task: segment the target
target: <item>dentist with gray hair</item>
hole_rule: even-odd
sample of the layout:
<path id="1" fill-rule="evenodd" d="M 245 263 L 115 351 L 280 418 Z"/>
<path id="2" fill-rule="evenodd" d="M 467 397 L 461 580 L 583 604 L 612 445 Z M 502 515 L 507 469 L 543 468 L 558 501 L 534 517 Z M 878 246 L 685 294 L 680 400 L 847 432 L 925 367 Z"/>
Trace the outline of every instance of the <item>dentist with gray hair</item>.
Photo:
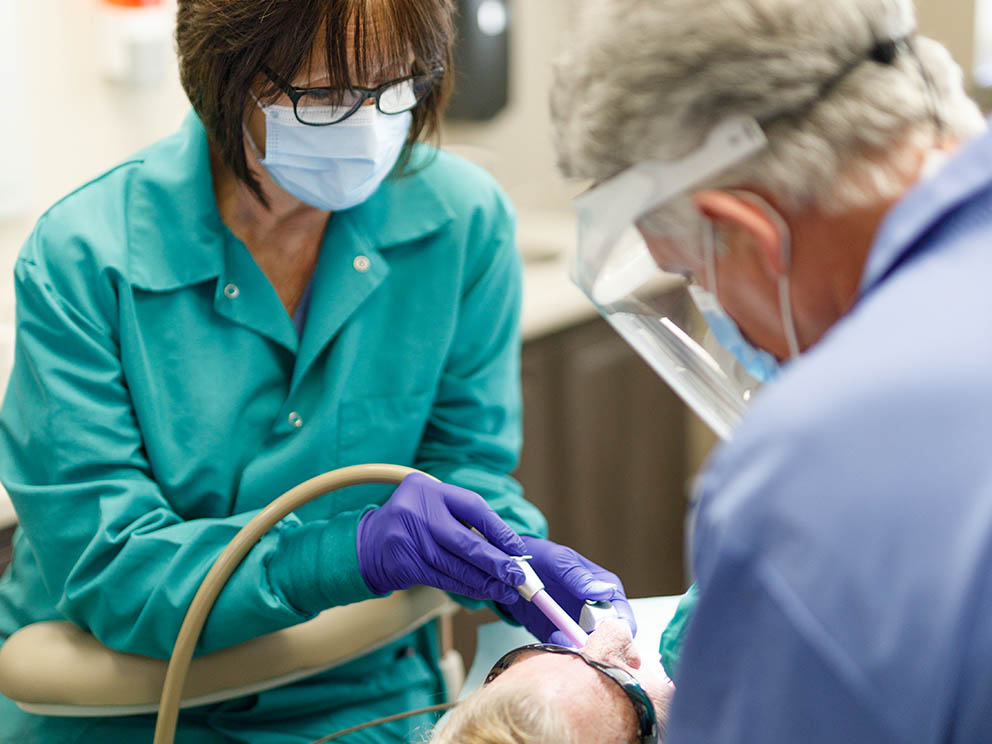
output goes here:
<path id="1" fill-rule="evenodd" d="M 576 201 L 580 237 L 572 276 L 611 323 L 722 439 L 695 486 L 690 549 L 696 585 L 663 638 L 663 661 L 677 684 L 666 743 L 992 742 L 992 302 L 992 140 L 946 49 L 918 35 L 911 2 L 898 0 L 597 0 L 583 3 L 570 44 L 557 65 L 551 103 L 560 168 L 565 175 L 593 183 Z"/>

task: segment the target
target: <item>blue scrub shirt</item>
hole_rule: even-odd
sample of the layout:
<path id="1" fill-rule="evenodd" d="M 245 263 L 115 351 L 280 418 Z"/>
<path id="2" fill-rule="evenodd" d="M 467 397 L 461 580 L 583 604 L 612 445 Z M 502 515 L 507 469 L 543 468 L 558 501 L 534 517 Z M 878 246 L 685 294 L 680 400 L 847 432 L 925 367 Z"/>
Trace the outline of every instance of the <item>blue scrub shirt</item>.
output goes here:
<path id="1" fill-rule="evenodd" d="M 520 448 L 519 333 L 522 264 L 515 248 L 513 208 L 488 174 L 450 155 L 418 146 L 411 175 L 385 182 L 365 204 L 330 216 L 314 276 L 305 325 L 300 334 L 250 252 L 221 222 L 214 199 L 206 133 L 192 113 L 177 134 L 153 145 L 59 201 L 39 220 L 16 263 L 17 329 L 15 363 L 0 417 L 0 476 L 20 517 L 12 564 L 0 581 L 0 640 L 29 622 L 70 619 L 113 649 L 168 658 L 185 610 L 212 561 L 241 527 L 270 501 L 302 480 L 341 466 L 375 461 L 410 465 L 481 494 L 521 535 L 545 535 L 544 520 L 511 477 Z M 360 574 L 354 545 L 360 514 L 389 497 L 390 486 L 351 488 L 304 506 L 260 541 L 224 588 L 205 628 L 198 651 L 215 650 L 310 619 L 323 609 L 372 597 Z M 262 741 L 265 729 L 280 741 L 311 740 L 338 727 L 437 701 L 442 695 L 432 634 L 425 629 L 352 664 L 288 687 L 183 715 L 184 736 Z M 144 740 L 153 720 L 59 721 L 22 713 L 0 697 L 0 741 Z M 411 727 L 406 722 L 370 733 L 373 741 L 399 740 Z"/>
<path id="2" fill-rule="evenodd" d="M 733 439 L 718 451 L 701 479 L 693 558 L 700 598 L 686 636 L 667 743 L 874 744 L 921 742 L 972 744 L 992 741 L 992 293 L 992 134 L 965 145 L 935 177 L 920 184 L 889 212 L 870 252 L 856 307 L 762 393 Z"/>

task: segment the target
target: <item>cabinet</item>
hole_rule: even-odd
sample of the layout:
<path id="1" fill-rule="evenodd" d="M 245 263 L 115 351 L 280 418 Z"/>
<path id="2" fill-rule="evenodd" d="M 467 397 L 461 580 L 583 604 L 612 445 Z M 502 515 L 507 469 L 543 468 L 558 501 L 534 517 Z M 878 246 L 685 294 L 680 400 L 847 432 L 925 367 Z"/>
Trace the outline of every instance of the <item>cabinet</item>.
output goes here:
<path id="1" fill-rule="evenodd" d="M 529 499 L 543 510 L 548 519 L 551 539 L 571 546 L 620 575 L 631 595 L 644 596 L 678 592 L 683 580 L 682 541 L 688 458 L 685 445 L 686 413 L 683 404 L 607 323 L 599 319 L 525 344 L 522 363 L 524 402 L 524 449 L 517 474 Z"/>

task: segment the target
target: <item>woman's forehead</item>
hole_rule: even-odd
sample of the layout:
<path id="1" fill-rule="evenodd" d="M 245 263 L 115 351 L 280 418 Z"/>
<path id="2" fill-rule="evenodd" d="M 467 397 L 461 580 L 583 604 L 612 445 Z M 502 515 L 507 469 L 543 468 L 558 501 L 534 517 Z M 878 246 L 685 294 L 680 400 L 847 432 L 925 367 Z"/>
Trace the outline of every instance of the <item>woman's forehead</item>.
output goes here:
<path id="1" fill-rule="evenodd" d="M 341 71 L 330 69 L 337 66 L 334 61 L 340 59 L 347 68 L 346 77 L 357 85 L 370 86 L 407 73 L 414 56 L 409 44 L 402 43 L 399 30 L 390 28 L 388 19 L 382 11 L 371 10 L 368 15 L 360 18 L 356 16 L 349 21 L 337 39 L 329 39 L 325 24 L 316 34 L 313 46 L 291 83 L 297 87 L 306 87 L 341 78 Z"/>

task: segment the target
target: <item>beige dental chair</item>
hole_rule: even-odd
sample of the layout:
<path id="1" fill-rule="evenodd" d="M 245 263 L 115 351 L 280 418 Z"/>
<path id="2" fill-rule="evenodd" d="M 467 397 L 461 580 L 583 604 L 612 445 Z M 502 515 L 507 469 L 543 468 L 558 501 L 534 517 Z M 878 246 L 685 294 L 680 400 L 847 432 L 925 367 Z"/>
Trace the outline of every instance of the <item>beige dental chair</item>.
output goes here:
<path id="1" fill-rule="evenodd" d="M 60 716 L 113 716 L 159 712 L 159 727 L 167 732 L 156 731 L 156 741 L 171 741 L 177 709 L 212 703 L 281 686 L 347 662 L 387 644 L 434 619 L 441 618 L 443 655 L 441 664 L 450 697 L 456 698 L 464 680 L 464 666 L 456 651 L 450 648 L 450 617 L 458 606 L 442 591 L 422 586 L 359 603 L 329 609 L 312 620 L 192 660 L 192 649 L 221 588 L 248 551 L 269 528 L 299 506 L 333 490 L 364 483 L 397 483 L 413 470 L 393 465 L 365 465 L 344 468 L 307 481 L 278 498 L 243 528 L 217 560 L 191 603 L 169 662 L 111 650 L 70 622 L 42 622 L 20 629 L 0 649 L 0 692 L 30 713 Z"/>
<path id="2" fill-rule="evenodd" d="M 443 592 L 423 586 L 389 596 L 327 610 L 314 619 L 192 660 L 180 707 L 190 707 L 250 694 L 289 683 L 355 659 L 458 607 Z M 91 635 L 69 622 L 44 622 L 28 626 L 12 635 L 0 650 L 0 691 L 29 713 L 60 716 L 115 716 L 157 712 L 166 672 L 167 661 L 114 651 L 102 645 Z"/>

